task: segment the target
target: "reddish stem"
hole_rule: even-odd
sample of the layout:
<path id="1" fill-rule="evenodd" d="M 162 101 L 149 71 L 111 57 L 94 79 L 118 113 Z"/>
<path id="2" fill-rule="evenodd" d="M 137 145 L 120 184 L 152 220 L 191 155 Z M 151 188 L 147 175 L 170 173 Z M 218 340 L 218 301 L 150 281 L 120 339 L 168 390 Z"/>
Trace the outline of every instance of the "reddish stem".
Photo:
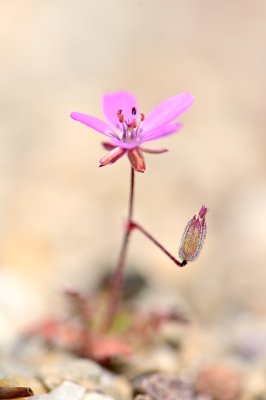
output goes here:
<path id="1" fill-rule="evenodd" d="M 128 213 L 124 235 L 116 269 L 112 280 L 110 293 L 109 296 L 109 300 L 107 306 L 107 310 L 105 318 L 103 322 L 102 329 L 104 331 L 108 330 L 112 324 L 117 311 L 121 289 L 123 272 L 124 270 L 126 257 L 129 241 L 130 236 L 132 229 L 130 229 L 133 213 L 134 193 L 134 189 L 135 177 L 134 170 L 132 167 L 131 170 L 130 189 L 129 200 Z"/>
<path id="2" fill-rule="evenodd" d="M 166 250 L 164 246 L 159 242 L 148 232 L 140 225 L 137 223 L 133 221 L 130 221 L 128 228 L 129 231 L 131 231 L 135 229 L 137 229 L 141 232 L 151 241 L 165 253 L 176 265 L 180 267 L 184 267 L 187 263 L 186 259 L 185 261 L 184 259 L 182 262 L 177 259 L 167 250 Z"/>
<path id="3" fill-rule="evenodd" d="M 116 269 L 112 280 L 111 287 L 109 295 L 109 300 L 107 304 L 107 311 L 101 327 L 101 331 L 107 331 L 111 327 L 118 308 L 119 303 L 119 299 L 121 291 L 122 280 L 129 241 L 131 233 L 134 229 L 137 229 L 141 232 L 151 241 L 158 247 L 179 267 L 183 267 L 187 264 L 187 260 L 180 261 L 173 256 L 168 250 L 140 225 L 132 220 L 133 215 L 134 195 L 134 186 L 135 180 L 134 169 L 131 167 L 130 191 L 128 213 L 125 231 L 120 252 Z"/>

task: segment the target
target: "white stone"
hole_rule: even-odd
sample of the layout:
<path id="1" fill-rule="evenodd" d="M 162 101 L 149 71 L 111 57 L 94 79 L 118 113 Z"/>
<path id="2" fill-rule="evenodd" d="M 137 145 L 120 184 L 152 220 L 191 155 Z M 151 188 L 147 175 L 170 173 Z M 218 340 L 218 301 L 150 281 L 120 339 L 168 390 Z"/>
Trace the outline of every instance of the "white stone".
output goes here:
<path id="1" fill-rule="evenodd" d="M 107 395 L 95 392 L 92 392 L 88 393 L 84 396 L 82 400 L 114 400 L 114 398 Z"/>
<path id="2" fill-rule="evenodd" d="M 68 381 L 64 381 L 63 383 L 54 389 L 49 393 L 49 399 L 46 400 L 80 400 L 85 394 L 86 389 L 82 386 L 76 383 Z"/>
<path id="3" fill-rule="evenodd" d="M 50 399 L 50 395 L 45 393 L 43 394 L 42 394 L 31 397 L 31 400 L 48 400 Z"/>

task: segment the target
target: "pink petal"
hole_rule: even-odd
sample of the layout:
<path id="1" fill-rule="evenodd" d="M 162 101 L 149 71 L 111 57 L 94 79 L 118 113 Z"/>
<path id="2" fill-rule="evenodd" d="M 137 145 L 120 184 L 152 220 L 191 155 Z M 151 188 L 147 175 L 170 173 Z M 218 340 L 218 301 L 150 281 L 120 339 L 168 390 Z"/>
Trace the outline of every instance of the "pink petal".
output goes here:
<path id="1" fill-rule="evenodd" d="M 115 132 L 113 132 L 113 130 L 109 125 L 102 121 L 97 118 L 93 117 L 89 115 L 77 112 L 72 112 L 70 115 L 71 118 L 82 123 L 87 126 L 107 136 L 112 138 L 117 136 Z"/>
<path id="2" fill-rule="evenodd" d="M 108 164 L 112 164 L 114 163 L 125 154 L 126 150 L 119 148 L 121 147 L 116 147 L 103 157 L 100 159 L 99 164 L 100 167 L 104 166 Z"/>
<path id="3" fill-rule="evenodd" d="M 152 131 L 152 133 L 146 134 L 141 138 L 141 142 L 146 142 L 162 138 L 163 137 L 170 135 L 176 132 L 182 128 L 183 124 L 181 123 L 172 123 L 165 126 L 165 125 L 161 127 L 156 129 L 157 130 Z"/>
<path id="4" fill-rule="evenodd" d="M 135 97 L 133 94 L 126 92 L 114 92 L 104 95 L 102 104 L 104 116 L 111 125 L 117 128 L 119 123 L 117 114 L 118 110 L 122 110 L 122 113 L 125 121 L 131 121 L 134 119 L 139 120 L 139 110 L 137 102 Z M 136 111 L 136 115 L 131 114 L 134 107 Z"/>
<path id="5" fill-rule="evenodd" d="M 161 147 L 154 148 L 154 147 L 141 146 L 139 147 L 141 151 L 146 153 L 153 154 L 159 154 L 163 153 L 168 152 L 168 149 Z"/>
<path id="6" fill-rule="evenodd" d="M 145 169 L 146 169 L 145 162 L 144 158 L 140 150 L 136 148 L 137 149 L 129 150 L 128 153 L 128 157 L 131 164 L 135 171 L 144 173 Z"/>
<path id="7" fill-rule="evenodd" d="M 115 148 L 116 147 L 118 147 L 114 144 L 111 143 L 113 142 L 102 142 L 102 147 L 103 145 L 104 149 L 109 151 Z"/>
<path id="8" fill-rule="evenodd" d="M 141 126 L 144 132 L 150 131 L 157 128 L 167 124 L 174 120 L 187 110 L 192 104 L 194 100 L 192 95 L 189 93 L 182 93 L 172 97 L 166 100 L 160 104 L 151 111 L 147 115 Z"/>
<path id="9" fill-rule="evenodd" d="M 116 147 L 119 147 L 128 150 L 138 147 L 140 143 L 139 141 L 133 142 L 123 142 L 122 140 L 114 138 L 112 138 L 112 141 L 106 142 L 102 142 L 102 146 L 107 150 L 111 150 Z"/>
<path id="10" fill-rule="evenodd" d="M 111 138 L 113 139 L 109 142 L 102 142 L 102 146 L 107 150 L 111 150 L 116 147 L 120 147 L 124 149 L 129 150 L 133 149 L 139 146 L 142 141 L 129 142 L 125 142 L 119 139 Z"/>
<path id="11" fill-rule="evenodd" d="M 114 137 L 111 142 L 114 146 L 123 148 L 128 150 L 133 149 L 139 146 L 142 141 L 143 140 L 132 142 L 125 142 L 119 139 L 115 139 Z"/>

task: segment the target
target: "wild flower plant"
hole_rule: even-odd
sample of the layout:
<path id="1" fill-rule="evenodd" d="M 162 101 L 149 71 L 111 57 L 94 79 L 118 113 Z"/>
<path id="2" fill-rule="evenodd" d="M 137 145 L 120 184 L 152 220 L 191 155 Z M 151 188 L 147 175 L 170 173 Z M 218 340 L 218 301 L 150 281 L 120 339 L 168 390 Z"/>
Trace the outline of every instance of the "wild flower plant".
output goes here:
<path id="1" fill-rule="evenodd" d="M 102 323 L 102 332 L 107 331 L 112 325 L 118 309 L 122 278 L 125 266 L 128 246 L 130 237 L 133 230 L 138 230 L 158 247 L 179 267 L 184 267 L 187 263 L 196 259 L 200 252 L 206 235 L 206 227 L 205 216 L 208 208 L 202 206 L 197 217 L 195 216 L 189 221 L 182 238 L 179 253 L 181 261 L 174 256 L 140 224 L 133 219 L 135 172 L 143 172 L 147 169 L 143 153 L 158 154 L 168 151 L 167 148 L 146 146 L 146 143 L 175 133 L 183 127 L 182 123 L 175 121 L 178 117 L 189 109 L 193 102 L 193 96 L 188 93 L 181 93 L 166 100 L 149 112 L 146 117 L 140 110 L 134 95 L 127 92 L 116 92 L 107 94 L 103 98 L 103 111 L 106 122 L 92 116 L 77 112 L 71 112 L 71 118 L 108 137 L 109 141 L 103 143 L 103 147 L 109 152 L 99 160 L 99 167 L 114 163 L 124 156 L 128 157 L 131 167 L 130 189 L 127 219 L 121 249 L 111 285 L 105 316 Z"/>

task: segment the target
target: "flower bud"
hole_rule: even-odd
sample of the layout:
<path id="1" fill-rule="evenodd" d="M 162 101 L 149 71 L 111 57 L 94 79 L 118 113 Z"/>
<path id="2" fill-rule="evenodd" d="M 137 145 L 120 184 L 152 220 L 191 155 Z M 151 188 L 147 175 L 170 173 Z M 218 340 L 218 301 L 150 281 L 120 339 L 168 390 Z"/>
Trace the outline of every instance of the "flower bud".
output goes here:
<path id="1" fill-rule="evenodd" d="M 200 252 L 204 242 L 206 235 L 207 230 L 206 225 L 205 216 L 207 212 L 207 208 L 204 206 L 202 206 L 197 216 L 195 215 L 188 223 L 183 234 L 179 250 L 179 255 L 182 260 L 190 261 L 194 261 L 198 256 Z"/>

